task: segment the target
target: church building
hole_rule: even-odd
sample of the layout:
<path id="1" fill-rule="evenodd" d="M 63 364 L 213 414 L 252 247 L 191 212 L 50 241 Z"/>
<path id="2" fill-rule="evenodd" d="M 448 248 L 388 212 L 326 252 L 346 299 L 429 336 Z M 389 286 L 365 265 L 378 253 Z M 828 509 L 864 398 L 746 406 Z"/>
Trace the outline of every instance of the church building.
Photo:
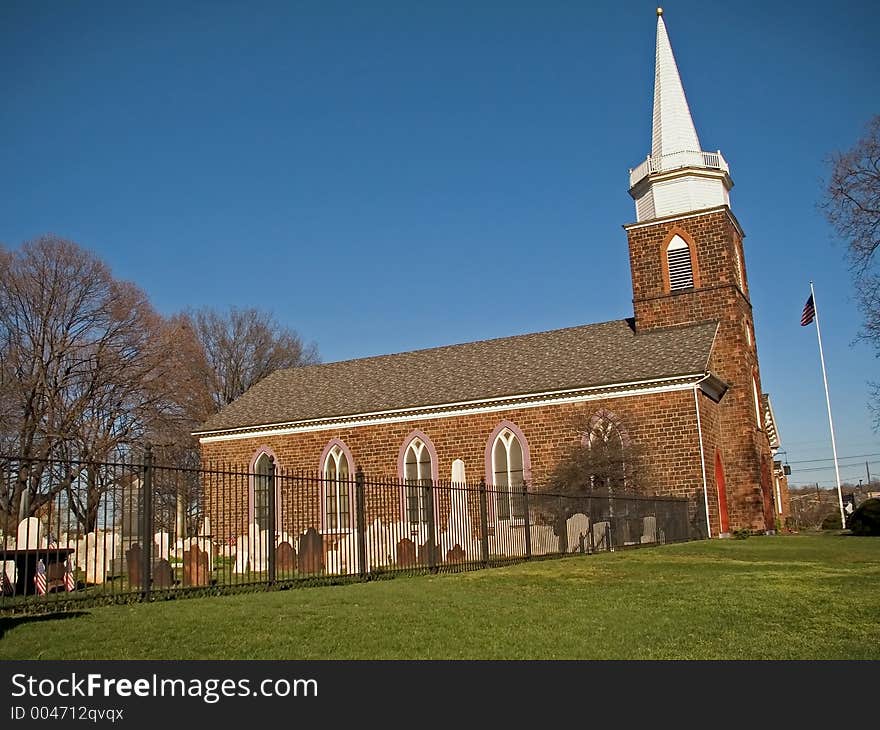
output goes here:
<path id="1" fill-rule="evenodd" d="M 540 489 L 570 444 L 599 437 L 636 445 L 646 454 L 653 494 L 689 498 L 701 536 L 720 537 L 737 530 L 774 531 L 788 513 L 786 480 L 773 459 L 779 443 L 770 400 L 762 388 L 741 227 L 730 206 L 732 180 L 728 163 L 719 151 L 702 151 L 661 13 L 658 8 L 651 153 L 629 173 L 636 220 L 624 226 L 628 241 L 633 293 L 633 315 L 617 320 L 523 335 L 276 371 L 214 416 L 197 432 L 204 464 L 227 463 L 258 474 L 269 457 L 278 467 L 318 471 L 329 482 L 360 470 L 374 478 L 481 481 Z M 313 495 L 325 531 L 331 531 L 352 509 L 337 492 Z M 252 516 L 258 509 L 253 479 L 249 494 L 240 496 Z"/>

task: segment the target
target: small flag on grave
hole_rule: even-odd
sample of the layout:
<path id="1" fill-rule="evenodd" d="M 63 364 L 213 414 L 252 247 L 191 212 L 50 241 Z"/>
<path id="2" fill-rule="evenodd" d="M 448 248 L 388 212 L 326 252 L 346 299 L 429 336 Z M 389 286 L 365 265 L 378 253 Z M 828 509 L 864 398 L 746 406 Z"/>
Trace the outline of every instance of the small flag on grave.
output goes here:
<path id="1" fill-rule="evenodd" d="M 37 564 L 36 573 L 34 577 L 35 590 L 38 595 L 45 595 L 47 591 L 47 586 L 46 569 L 42 560 L 39 560 Z"/>
<path id="2" fill-rule="evenodd" d="M 74 591 L 76 587 L 76 581 L 71 561 L 68 559 L 64 576 L 64 583 L 66 591 L 69 592 Z"/>

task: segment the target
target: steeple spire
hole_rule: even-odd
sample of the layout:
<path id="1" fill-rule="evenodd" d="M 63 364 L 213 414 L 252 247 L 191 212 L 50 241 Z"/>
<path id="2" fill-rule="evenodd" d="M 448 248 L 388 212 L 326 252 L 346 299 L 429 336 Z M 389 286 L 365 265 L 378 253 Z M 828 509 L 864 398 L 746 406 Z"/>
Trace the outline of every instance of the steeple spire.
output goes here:
<path id="1" fill-rule="evenodd" d="M 652 157 L 658 158 L 665 155 L 688 151 L 700 151 L 701 149 L 662 15 L 662 8 L 658 8 L 656 44 L 656 54 L 652 141 Z"/>
<path id="2" fill-rule="evenodd" d="M 684 91 L 665 25 L 662 8 L 657 8 L 656 58 L 651 152 L 641 164 L 630 170 L 630 194 L 635 201 L 637 218 L 639 222 L 681 213 L 687 213 L 730 204 L 729 193 L 733 183 L 730 177 L 728 165 L 719 151 L 702 151 Z"/>

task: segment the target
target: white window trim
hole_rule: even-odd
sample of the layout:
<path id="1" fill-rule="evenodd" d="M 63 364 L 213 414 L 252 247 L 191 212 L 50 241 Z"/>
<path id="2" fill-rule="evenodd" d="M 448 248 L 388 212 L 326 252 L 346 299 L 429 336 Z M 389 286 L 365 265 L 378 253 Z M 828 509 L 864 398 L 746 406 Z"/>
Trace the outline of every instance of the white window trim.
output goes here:
<path id="1" fill-rule="evenodd" d="M 513 501 L 512 496 L 514 492 L 511 486 L 510 453 L 510 447 L 515 439 L 520 448 L 521 458 L 524 462 L 524 453 L 523 446 L 516 434 L 509 428 L 505 427 L 496 437 L 492 445 L 492 465 L 493 475 L 499 471 L 496 461 L 496 447 L 499 441 L 504 445 L 507 476 L 507 489 L 505 493 L 508 505 L 509 517 L 503 518 L 499 517 L 498 502 L 502 496 L 497 483 L 493 485 L 495 490 L 494 497 L 495 523 L 507 522 L 509 526 L 525 526 L 525 517 L 514 517 Z M 525 484 L 525 464 L 523 464 L 522 484 L 517 487 L 521 490 Z"/>
<path id="2" fill-rule="evenodd" d="M 327 454 L 322 470 L 321 495 L 321 517 L 322 523 L 320 533 L 330 535 L 339 535 L 350 534 L 354 528 L 352 524 L 355 518 L 353 493 L 354 483 L 351 470 L 351 465 L 345 452 L 339 444 L 334 444 Z M 341 458 L 346 461 L 348 476 L 346 480 L 349 490 L 347 497 L 349 509 L 349 526 L 331 528 L 327 526 L 329 515 L 326 508 L 327 502 L 326 484 L 332 479 L 328 475 L 328 466 L 332 458 L 338 475 L 339 473 L 339 466 Z M 341 500 L 339 486 L 339 476 L 335 478 L 337 488 L 335 498 L 337 520 L 340 513 Z"/>
<path id="3" fill-rule="evenodd" d="M 430 481 L 433 487 L 433 458 L 427 445 L 420 437 L 415 437 L 409 442 L 404 453 L 403 465 L 404 489 L 403 499 L 404 523 L 412 529 L 418 529 L 422 526 L 428 526 L 427 514 L 423 508 L 423 501 L 421 491 L 426 488 L 423 482 Z M 415 522 L 410 519 L 409 501 L 410 489 L 417 490 L 418 506 L 418 518 Z M 411 451 L 415 459 L 416 474 L 415 479 L 418 483 L 414 484 L 407 483 L 414 477 L 408 477 L 407 472 L 408 458 Z M 436 500 L 436 492 L 432 489 L 432 500 Z M 427 455 L 427 462 L 422 461 L 423 455 Z M 437 513 L 436 503 L 434 509 L 435 517 Z"/>

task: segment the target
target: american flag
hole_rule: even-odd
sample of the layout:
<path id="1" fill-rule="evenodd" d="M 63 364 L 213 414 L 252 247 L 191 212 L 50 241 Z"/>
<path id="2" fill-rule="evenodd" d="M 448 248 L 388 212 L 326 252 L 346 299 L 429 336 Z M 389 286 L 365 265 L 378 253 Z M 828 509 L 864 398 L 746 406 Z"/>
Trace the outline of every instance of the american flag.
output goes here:
<path id="1" fill-rule="evenodd" d="M 803 326 L 809 325 L 813 321 L 815 314 L 815 308 L 812 293 L 806 302 L 803 310 L 800 324 Z"/>
<path id="2" fill-rule="evenodd" d="M 37 564 L 36 573 L 34 577 L 35 590 L 38 595 L 45 595 L 47 592 L 47 587 L 46 568 L 42 560 L 39 560 Z"/>
<path id="3" fill-rule="evenodd" d="M 76 587 L 76 581 L 71 560 L 69 558 L 66 564 L 66 571 L 64 575 L 64 583 L 66 591 L 69 592 L 74 591 Z"/>
<path id="4" fill-rule="evenodd" d="M 0 595 L 13 595 L 13 587 L 12 582 L 7 575 L 5 565 L 0 565 Z"/>

